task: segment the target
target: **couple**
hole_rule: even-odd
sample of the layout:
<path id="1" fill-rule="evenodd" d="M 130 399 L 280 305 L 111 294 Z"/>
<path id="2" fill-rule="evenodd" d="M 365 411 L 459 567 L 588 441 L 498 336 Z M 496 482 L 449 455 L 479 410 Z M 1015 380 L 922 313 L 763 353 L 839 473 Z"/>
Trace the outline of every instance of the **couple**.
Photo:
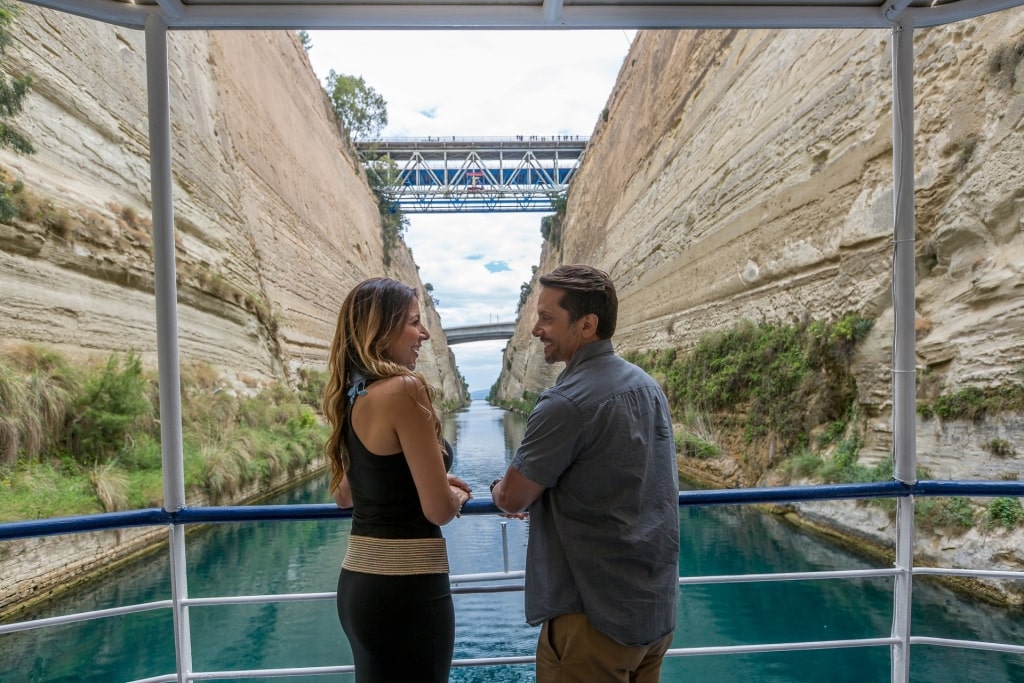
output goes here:
<path id="1" fill-rule="evenodd" d="M 545 361 L 567 363 L 554 386 L 542 393 L 528 420 L 524 438 L 504 476 L 490 484 L 494 504 L 510 515 L 529 509 L 530 524 L 526 574 L 526 620 L 532 625 L 542 624 L 536 656 L 537 683 L 658 682 L 663 655 L 671 643 L 676 617 L 679 543 L 677 469 L 669 408 L 663 391 L 645 372 L 616 356 L 610 340 L 616 325 L 617 295 L 606 273 L 588 266 L 571 265 L 542 276 L 533 333 L 544 345 Z M 330 354 L 323 410 L 332 428 L 326 449 L 332 466 L 331 493 L 339 506 L 354 509 L 351 534 L 338 585 L 338 613 L 353 652 L 357 683 L 446 683 L 454 646 L 454 611 L 449 587 L 447 555 L 440 527 L 455 518 L 472 493 L 467 483 L 449 473 L 452 449 L 443 438 L 430 387 L 414 369 L 419 346 L 429 335 L 420 318 L 416 291 L 392 279 L 376 278 L 360 283 L 343 302 Z"/>

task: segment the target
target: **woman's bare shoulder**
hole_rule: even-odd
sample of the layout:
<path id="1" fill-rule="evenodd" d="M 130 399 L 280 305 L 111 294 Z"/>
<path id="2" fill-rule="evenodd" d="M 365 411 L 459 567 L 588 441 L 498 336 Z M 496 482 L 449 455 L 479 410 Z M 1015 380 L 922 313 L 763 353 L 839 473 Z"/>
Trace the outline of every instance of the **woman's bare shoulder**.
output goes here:
<path id="1" fill-rule="evenodd" d="M 421 379 L 413 375 L 398 375 L 379 380 L 374 384 L 378 384 L 377 393 L 382 400 L 390 403 L 392 402 L 400 404 L 408 401 L 419 402 L 427 396 L 427 387 Z"/>

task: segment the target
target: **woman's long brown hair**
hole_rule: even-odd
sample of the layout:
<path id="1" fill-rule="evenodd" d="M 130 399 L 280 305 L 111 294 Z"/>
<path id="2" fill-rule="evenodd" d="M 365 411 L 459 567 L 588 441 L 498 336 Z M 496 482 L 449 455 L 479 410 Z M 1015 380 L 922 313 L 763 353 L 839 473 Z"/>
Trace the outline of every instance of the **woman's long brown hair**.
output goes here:
<path id="1" fill-rule="evenodd" d="M 325 449 L 332 471 L 330 486 L 332 493 L 339 486 L 349 466 L 349 454 L 345 444 L 344 433 L 349 413 L 348 393 L 353 381 L 353 374 L 358 371 L 369 380 L 395 376 L 412 376 L 418 379 L 426 390 L 430 403 L 419 406 L 433 422 L 439 445 L 443 443 L 442 426 L 433 405 L 434 391 L 422 375 L 386 357 L 387 350 L 394 337 L 402 331 L 410 303 L 418 298 L 416 290 L 401 282 L 388 278 L 371 278 L 360 283 L 348 294 L 341 306 L 328 360 L 328 375 L 324 392 L 322 410 L 331 428 Z"/>

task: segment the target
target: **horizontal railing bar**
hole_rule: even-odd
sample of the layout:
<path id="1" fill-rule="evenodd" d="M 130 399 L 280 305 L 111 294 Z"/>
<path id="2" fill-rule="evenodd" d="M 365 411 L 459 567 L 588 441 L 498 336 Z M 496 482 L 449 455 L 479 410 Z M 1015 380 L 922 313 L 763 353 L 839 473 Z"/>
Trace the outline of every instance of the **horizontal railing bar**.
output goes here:
<path id="1" fill-rule="evenodd" d="M 452 587 L 450 592 L 454 595 L 473 594 L 487 594 L 509 592 L 521 592 L 525 590 L 525 584 L 510 584 L 506 585 L 488 586 L 466 587 Z"/>
<path id="2" fill-rule="evenodd" d="M 498 580 L 508 580 L 521 579 L 525 578 L 525 570 L 513 570 L 515 571 L 454 575 L 450 576 L 450 581 L 453 586 L 463 583 L 467 583 Z"/>
<path id="3" fill-rule="evenodd" d="M 922 575 L 965 576 L 983 578 L 998 578 L 1014 580 L 1024 580 L 1024 572 L 1020 571 L 1000 570 L 981 570 L 965 569 L 930 567 L 918 567 L 914 566 L 913 573 L 915 576 Z"/>
<path id="4" fill-rule="evenodd" d="M 326 504 L 223 506 L 184 508 L 170 514 L 171 522 L 175 524 L 236 522 L 243 521 L 304 521 L 324 519 L 349 519 L 352 515 L 352 509 L 340 509 L 333 503 Z"/>
<path id="5" fill-rule="evenodd" d="M 517 656 L 486 658 L 477 658 L 457 659 L 452 661 L 452 667 L 495 666 L 502 665 L 533 664 L 536 660 L 535 656 L 529 655 Z"/>
<path id="6" fill-rule="evenodd" d="M 900 643 L 899 638 L 886 637 L 884 638 L 875 638 L 823 641 L 813 641 L 748 645 L 716 646 L 669 649 L 666 653 L 665 657 L 755 653 L 849 648 L 858 647 L 889 646 Z"/>
<path id="7" fill-rule="evenodd" d="M 1003 643 L 998 643 L 982 641 L 977 641 L 921 636 L 911 636 L 909 640 L 911 645 L 934 645 L 947 647 L 962 648 L 1024 654 L 1024 645 L 1015 645 Z"/>
<path id="8" fill-rule="evenodd" d="M 880 568 L 878 569 L 850 570 L 834 570 L 815 572 L 798 572 L 755 574 L 679 577 L 679 585 L 694 585 L 709 584 L 767 582 L 803 580 L 838 579 L 869 577 L 882 577 L 895 576 L 903 571 L 895 568 Z"/>
<path id="9" fill-rule="evenodd" d="M 194 607 L 201 606 L 233 605 L 244 604 L 265 604 L 291 602 L 318 601 L 334 601 L 337 597 L 337 592 L 322 592 L 318 593 L 304 593 L 251 595 L 190 598 L 181 599 L 181 604 Z M 455 594 L 514 592 L 524 590 L 524 583 L 492 586 L 462 586 L 452 585 L 451 592 Z"/>
<path id="10" fill-rule="evenodd" d="M 957 480 L 944 481 L 936 480 L 920 480 L 911 487 L 913 495 L 919 496 L 1012 497 L 1024 497 L 1024 481 L 979 481 Z"/>
<path id="11" fill-rule="evenodd" d="M 170 513 L 158 508 L 75 516 L 0 523 L 0 541 L 34 537 L 144 526 L 158 526 L 170 524 L 172 520 Z"/>
<path id="12" fill-rule="evenodd" d="M 176 683 L 178 680 L 177 674 L 167 674 L 143 679 L 136 679 L 130 683 Z"/>
<path id="13" fill-rule="evenodd" d="M 60 616 L 0 625 L 0 635 L 13 632 L 86 621 L 95 619 L 154 610 L 173 606 L 171 600 L 159 601 L 130 605 Z"/>
<path id="14" fill-rule="evenodd" d="M 224 506 L 185 508 L 171 512 L 159 508 L 24 521 L 0 523 L 0 541 L 22 538 L 114 529 L 139 526 L 257 521 L 289 521 L 351 518 L 351 510 L 338 508 L 332 504 L 303 504 L 305 505 Z M 1024 481 L 922 481 L 911 484 L 892 481 L 870 483 L 685 491 L 679 493 L 679 506 L 744 504 L 822 500 L 863 499 L 911 496 L 935 496 L 1024 497 Z M 504 514 L 489 499 L 467 501 L 463 514 Z"/>
<path id="15" fill-rule="evenodd" d="M 188 675 L 188 680 L 192 681 L 203 680 L 227 680 L 243 678 L 269 678 L 302 675 L 321 675 L 354 673 L 354 665 L 339 665 L 334 666 L 299 668 L 262 669 L 252 670 L 230 671 L 194 672 Z"/>
<path id="16" fill-rule="evenodd" d="M 321 592 L 319 593 L 300 593 L 265 595 L 226 596 L 197 598 L 191 597 L 182 599 L 181 604 L 191 606 L 205 606 L 235 604 L 258 604 L 284 602 L 295 602 L 325 600 L 336 600 L 336 592 Z"/>

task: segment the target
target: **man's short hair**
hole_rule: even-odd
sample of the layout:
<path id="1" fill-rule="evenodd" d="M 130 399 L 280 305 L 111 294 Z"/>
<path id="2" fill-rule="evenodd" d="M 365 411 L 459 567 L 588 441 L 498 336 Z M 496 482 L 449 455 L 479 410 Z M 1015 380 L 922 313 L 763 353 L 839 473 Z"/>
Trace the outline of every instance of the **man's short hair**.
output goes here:
<path id="1" fill-rule="evenodd" d="M 594 314 L 598 317 L 597 336 L 601 339 L 610 339 L 616 330 L 618 300 L 614 285 L 608 274 L 601 270 L 587 265 L 562 265 L 551 272 L 538 278 L 541 286 L 564 290 L 559 305 L 568 312 L 571 323 L 588 314 Z"/>

